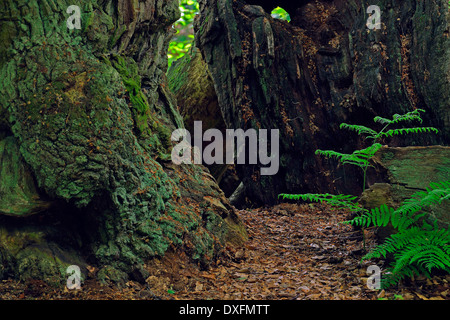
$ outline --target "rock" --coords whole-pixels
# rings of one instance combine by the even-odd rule
[[[384,204],[388,205],[390,207],[396,208],[400,205],[392,199],[392,186],[388,183],[375,183],[363,192],[360,198],[359,203],[365,208],[369,210],[379,207]],[[383,242],[387,237],[393,234],[396,230],[392,226],[390,222],[387,226],[383,227],[377,229],[376,234],[377,238],[379,242]]]
[[[359,202],[364,208],[371,209],[379,207],[384,204],[388,205],[390,207],[398,206],[398,203],[394,203],[392,199],[392,186],[388,183],[375,183],[368,189],[363,192],[359,200]]]
[[[32,175],[28,167],[25,163],[15,139],[10,136],[0,141],[0,214],[15,216],[25,216],[41,212],[49,208],[52,202],[43,200],[39,192]]]
[[[391,184],[393,188],[393,198],[397,201],[402,201],[418,190],[424,190],[433,182],[444,181],[450,179],[450,147],[446,146],[417,146],[419,147],[412,146],[408,147],[383,147],[376,153],[373,160],[378,167],[378,171],[387,179],[387,183]]]
[[[427,147],[382,147],[375,155],[373,161],[374,161],[376,170],[368,171],[368,179],[370,186],[362,195],[359,202],[368,209],[371,209],[386,204],[391,207],[398,208],[405,200],[410,198],[415,193],[419,191],[424,190],[433,182],[446,181],[450,180],[450,147],[442,146],[431,146]],[[437,219],[438,223],[441,227],[446,228],[450,225],[450,204],[448,200],[444,200],[440,205],[433,205],[430,209],[430,216]],[[383,239],[394,231],[389,227],[387,228],[381,228],[378,236]]]

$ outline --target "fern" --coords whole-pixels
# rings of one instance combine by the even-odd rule
[[[424,230],[418,227],[415,227],[391,236],[384,244],[379,246],[374,250],[362,259],[369,259],[387,255],[387,253],[394,253],[394,262],[390,265],[389,275],[382,282],[382,286],[385,288],[393,285],[404,278],[414,275],[423,275],[430,277],[433,270],[437,269],[450,272],[450,232],[444,229],[438,230]]]
[[[385,205],[383,205],[379,208],[375,208],[370,211],[366,210],[363,214],[355,218],[352,220],[344,222],[350,224],[360,227],[367,228],[372,226],[379,227],[384,227],[391,223],[393,227],[399,230],[404,230],[416,222],[425,215],[425,213],[419,214],[411,214],[416,212],[410,212],[410,214],[404,214],[404,212],[399,210],[394,210],[393,208],[389,208]]]
[[[421,123],[423,122],[423,121],[420,116],[420,112],[425,112],[425,110],[421,109],[418,109],[411,111],[403,115],[394,114],[393,119],[388,119],[378,116],[374,118],[374,122],[379,123],[383,125],[388,125],[396,123],[405,122],[410,122],[417,121]]]
[[[366,210],[364,214],[354,218],[355,219],[348,221],[343,222],[349,224],[351,224],[360,227],[366,228],[372,226],[378,226],[382,227],[386,226],[389,222],[392,215],[393,209],[389,208],[385,205],[384,205],[379,208],[373,208],[370,212]]]
[[[425,191],[416,192],[410,199],[404,201],[401,207],[396,210],[383,205],[370,211],[366,210],[362,215],[344,223],[365,227],[373,226],[383,227],[390,223],[398,232],[387,238],[384,243],[380,244],[362,258],[364,260],[385,257],[389,254],[394,254],[394,261],[390,267],[390,271],[382,282],[382,286],[388,287],[407,277],[422,274],[429,276],[434,268],[450,272],[450,231],[445,229],[439,229],[436,223],[432,226],[427,221],[430,215],[426,210],[430,205],[439,204],[450,197],[450,180],[436,183],[432,183]]]
[[[420,191],[413,194],[411,198],[405,201],[403,205],[395,211],[402,214],[414,213],[419,211],[431,205],[436,204],[440,204],[441,202],[450,198],[450,180],[435,183],[431,183],[429,187],[424,191]]]
[[[309,193],[307,194],[279,194],[278,198],[293,200],[301,200],[305,201],[312,202],[326,203],[332,206],[336,207],[340,209],[348,209],[352,211],[360,211],[361,207],[354,201],[358,198],[356,196],[348,195],[334,195],[326,193],[324,194],[313,194]]]
[[[405,128],[388,130],[387,132],[381,132],[378,137],[391,137],[395,135],[403,135],[413,133],[422,133],[431,132],[438,133],[437,129],[433,127],[418,127],[414,128]]]
[[[379,123],[385,126],[378,132],[368,127],[361,125],[342,123],[340,125],[340,129],[344,129],[355,132],[359,135],[364,135],[368,139],[373,140],[373,144],[367,148],[353,152],[352,154],[346,154],[331,150],[316,150],[316,154],[324,156],[328,158],[335,158],[344,164],[354,165],[360,167],[363,171],[363,190],[365,190],[366,178],[367,169],[370,167],[370,160],[381,147],[379,140],[383,138],[396,136],[415,133],[438,133],[437,129],[433,127],[420,127],[393,129],[387,130],[389,126],[403,122],[410,122],[417,121],[422,123],[423,121],[420,115],[421,112],[426,112],[422,109],[417,109],[402,115],[395,114],[392,119],[389,119],[378,116],[373,119],[375,123]]]
[[[418,192],[403,203],[401,207],[395,210],[384,205],[380,207],[369,210],[362,208],[356,201],[356,197],[347,195],[315,194],[280,194],[278,198],[326,203],[339,208],[346,208],[361,215],[345,223],[355,225],[364,228],[372,226],[379,227],[384,227],[391,224],[398,232],[387,238],[383,244],[379,245],[363,257],[363,260],[385,257],[389,254],[394,254],[394,261],[382,280],[382,286],[388,287],[407,277],[417,274],[429,275],[433,269],[440,269],[450,272],[450,231],[443,229],[439,230],[436,225],[432,226],[427,223],[430,214],[425,210],[431,205],[439,204],[446,200],[450,199],[450,180],[437,183],[433,183],[424,191]],[[367,169],[371,166],[370,160],[382,146],[378,141],[383,138],[415,133],[438,133],[438,129],[431,127],[420,127],[393,129],[387,130],[390,125],[416,121],[423,122],[419,114],[425,110],[419,109],[401,115],[395,114],[392,119],[376,116],[373,121],[384,126],[379,132],[365,126],[342,123],[339,128],[355,132],[359,135],[365,135],[367,139],[372,139],[373,143],[369,147],[346,154],[331,150],[316,150],[316,154],[329,158],[334,158],[344,164],[350,164],[360,167],[363,171],[363,190],[365,190],[366,176]],[[365,240],[363,231],[363,241],[365,249]]]
[[[360,135],[362,134],[370,136],[374,136],[378,133],[376,131],[370,128],[360,125],[354,125],[343,123],[340,124],[340,129],[346,129],[350,131],[354,131]]]
[[[316,150],[316,154],[324,156],[328,158],[335,158],[344,164],[350,164],[358,166],[364,168],[370,166],[369,159],[373,157],[376,152],[383,146],[378,143],[376,143],[364,149],[354,151],[352,154],[346,154],[338,152],[331,150],[319,150],[321,149]]]

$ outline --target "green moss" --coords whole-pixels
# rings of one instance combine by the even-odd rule
[[[179,248],[186,245],[186,238],[192,239],[190,245],[194,259],[209,259],[217,249],[217,241],[212,234],[221,221],[217,216],[206,229],[201,215],[180,198],[181,192],[155,158],[169,159],[171,143],[170,138],[172,127],[184,125],[170,91],[164,87],[164,71],[167,61],[157,53],[166,49],[168,37],[165,28],[179,11],[177,0],[163,1],[150,22],[157,30],[150,34],[134,34],[132,39],[123,39],[126,24],[118,18],[114,8],[89,1],[81,4],[84,30],[68,30],[65,26],[64,5],[60,2],[16,1],[8,0],[7,4],[17,9],[19,5],[23,10],[7,21],[17,21],[21,35],[13,38],[11,46],[15,54],[8,57],[8,61],[0,65],[0,126],[17,140],[18,150],[36,181],[39,192],[50,198],[66,201],[73,212],[83,229],[82,246],[98,265],[112,266],[99,273],[99,278],[121,282],[135,266],[154,256],[162,255],[172,246]],[[28,231],[28,236],[10,240],[8,252],[1,248],[1,262],[10,261],[0,272],[5,273],[7,269],[23,278],[60,278],[67,263],[74,264],[72,258],[66,259],[54,244]],[[184,190],[188,198],[196,198],[194,205],[206,193],[216,193],[217,185],[206,185],[200,174],[202,169],[193,172],[194,190]],[[135,52],[134,39],[138,43],[157,44],[155,52]],[[116,46],[119,38],[123,40],[117,50],[123,55],[111,56],[105,53],[109,46]],[[191,173],[178,168],[169,171],[175,177],[186,177]],[[145,86],[141,84],[143,74],[148,75],[152,78]],[[130,57],[142,54],[142,65]],[[146,66],[150,66],[148,70],[140,70]],[[63,218],[68,212],[61,212]]]
[[[173,62],[168,72],[168,84],[171,91],[176,93],[186,84],[188,80],[187,73],[185,68],[191,60],[191,50],[181,58]]]
[[[384,154],[383,152],[382,159],[385,160],[391,160],[395,157],[394,153],[390,152],[385,152]]]
[[[64,251],[55,244],[48,241],[44,231],[32,226],[25,225],[18,227],[5,226],[0,228],[0,261],[3,266],[2,270],[8,270],[14,274],[18,274],[20,280],[25,281],[29,279],[41,279],[47,282],[48,284],[57,286],[65,283],[67,279],[66,270],[69,265],[73,265],[84,266],[84,264],[73,250]],[[83,272],[81,281],[84,279]]]
[[[15,37],[17,33],[16,28],[14,23],[10,21],[2,20],[0,15],[0,44],[1,42],[0,49],[0,66],[4,64],[7,61],[8,57],[8,52],[11,48],[12,42]]]
[[[106,266],[104,267],[98,271],[97,275],[97,279],[99,280],[101,284],[109,284],[113,283],[121,285],[124,285],[128,278],[126,273],[122,272],[123,271],[118,270],[111,266]]]
[[[8,252],[13,256],[15,256],[28,245],[36,245],[44,243],[43,232],[31,232],[23,230],[19,230],[11,233],[8,229],[2,227],[0,230],[0,247],[4,250]]]
[[[18,216],[24,216],[39,212],[48,208],[50,204],[40,200],[33,178],[29,173],[23,159],[20,154],[18,145],[12,136],[0,141],[0,213],[3,214]]]
[[[125,87],[126,87],[131,106],[133,113],[133,117],[141,139],[146,140],[146,144],[151,146],[150,150],[154,151],[164,158],[170,153],[171,143],[170,138],[171,134],[171,130],[164,125],[153,113],[151,109],[147,98],[142,91],[141,86],[141,78],[139,74],[138,66],[134,60],[130,58],[125,58],[121,56],[116,56],[111,59],[111,63],[121,76]]]

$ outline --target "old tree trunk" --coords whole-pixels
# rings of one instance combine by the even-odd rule
[[[132,276],[139,280],[145,279],[146,272],[142,266],[146,259],[162,255],[169,250],[181,250],[200,265],[207,265],[219,254],[226,243],[240,244],[246,237],[245,229],[214,180],[205,168],[198,166],[175,166],[170,161],[171,147],[170,135],[173,129],[184,126],[172,94],[166,90],[167,49],[171,34],[171,25],[180,15],[177,0],[118,1],[12,0],[0,0],[0,277],[34,278],[59,283],[66,278],[67,265],[79,265],[83,274],[87,263],[99,267],[98,278],[120,281]],[[70,15],[67,10],[71,4],[81,8],[81,29],[70,29],[65,25]]]
[[[196,41],[212,79],[223,119],[227,128],[280,129],[280,170],[274,176],[261,176],[258,165],[237,166],[238,173],[244,184],[246,195],[256,203],[274,203],[279,193],[329,192],[359,194],[362,186],[361,173],[347,166],[336,168],[336,162],[326,160],[314,154],[316,149],[333,150],[349,153],[366,145],[356,134],[339,130],[340,123],[360,124],[372,127],[374,116],[390,117],[419,108],[426,110],[423,126],[436,126],[440,131],[439,135],[412,136],[386,140],[391,146],[441,144],[448,144],[450,128],[450,18],[448,0],[405,1],[381,0],[376,3],[381,9],[380,29],[370,29],[365,25],[368,19],[367,8],[373,3],[359,0],[297,1],[248,1],[250,5],[241,0],[201,0],[200,14],[195,23]],[[266,10],[286,4],[292,19],[290,23],[273,18],[257,4],[262,5]]]

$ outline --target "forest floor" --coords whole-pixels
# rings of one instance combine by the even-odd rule
[[[51,300],[55,299],[106,300],[203,299],[277,300],[282,299],[296,300],[374,300],[378,299],[431,300],[450,300],[450,276],[435,276],[431,279],[423,278],[414,279],[388,290],[371,290],[367,285],[367,266],[375,264],[383,269],[383,261],[369,261],[361,263],[361,258],[364,254],[361,238],[361,231],[340,223],[348,218],[346,214],[323,205],[280,204],[273,207],[244,210],[239,210],[238,214],[246,224],[250,238],[243,248],[235,251],[231,248],[227,249],[226,256],[207,271],[201,270],[189,262],[187,258],[179,254],[168,254],[160,260],[156,259],[146,266],[150,273],[145,284],[129,281],[122,287],[100,285],[94,278],[85,280],[80,290],[71,290],[51,287],[40,281],[34,280],[24,283],[11,280],[3,280],[0,284],[0,299],[40,299]],[[375,245],[375,238],[372,230],[365,233],[367,249]]]

